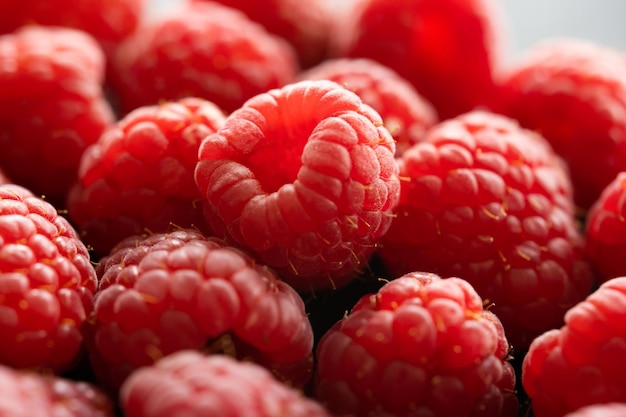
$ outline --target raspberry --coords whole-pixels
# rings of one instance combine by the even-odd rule
[[[458,276],[469,281],[483,298],[495,303],[493,310],[504,324],[508,339],[520,352],[525,350],[533,338],[548,329],[560,326],[566,310],[585,297],[591,289],[592,277],[590,267],[584,258],[583,239],[575,219],[571,184],[563,163],[541,136],[520,127],[514,120],[488,112],[474,111],[443,122],[429,131],[424,141],[406,151],[400,161],[401,195],[395,218],[388,233],[383,237],[379,254],[389,273],[395,276],[417,270],[433,272],[443,276]]]
[[[196,351],[185,350],[170,355],[160,360],[152,366],[142,368],[136,371],[127,379],[122,388],[120,397],[121,407],[126,415],[137,417],[153,417],[179,415],[215,415],[235,417],[331,417],[321,405],[305,397],[298,391],[281,383],[270,372],[254,363],[239,362],[227,356],[219,355],[205,356]]]
[[[16,370],[0,365],[0,391],[2,395],[0,402],[0,415],[14,417],[110,417],[114,416],[112,401],[102,392],[94,386],[85,382],[79,382],[55,376],[45,376],[34,373]]]
[[[0,185],[2,185],[12,183],[12,182],[3,170],[0,167]]]
[[[360,96],[364,103],[375,109],[381,116],[385,126],[391,134],[396,143],[396,156],[399,156],[412,145],[422,140],[425,132],[437,122],[437,115],[432,105],[421,96],[411,84],[393,70],[375,61],[364,58],[339,58],[326,60],[322,63],[299,74],[298,79],[321,80],[325,79],[334,81]]]
[[[7,35],[0,36],[0,138],[0,165],[14,182],[23,186],[38,195],[43,195],[56,207],[62,207],[67,191],[76,178],[80,158],[87,146],[96,141],[103,130],[113,122],[114,115],[102,92],[105,61],[102,52],[91,36],[77,30],[65,28],[29,26]]]
[[[494,75],[501,61],[500,40],[505,37],[501,13],[495,1],[488,0],[363,0],[355,2],[356,6],[346,15],[350,20],[339,20],[332,55],[336,56],[361,57],[373,59],[393,69],[414,85],[418,92],[434,105],[440,117],[446,119],[473,109],[488,102],[495,88]]]
[[[252,98],[240,109],[228,116],[224,126],[201,143],[195,181],[205,199],[205,215],[215,235],[224,237],[228,242],[242,247],[263,263],[275,269],[282,278],[298,290],[305,291],[317,288],[340,287],[353,279],[366,264],[378,241],[388,229],[399,195],[398,167],[394,157],[395,146],[378,113],[363,103],[357,95],[330,80],[296,82]]]
[[[550,330],[534,340],[523,362],[522,369],[522,384],[532,402],[532,406],[536,417],[561,417],[584,406],[598,403],[621,402],[626,398],[626,368],[623,358],[626,352],[626,277],[619,277],[607,281],[585,299],[570,309],[565,316],[565,324],[559,329]]]
[[[121,43],[114,59],[112,80],[123,113],[144,105],[153,105],[162,100],[174,100],[189,96],[201,97],[211,101],[228,113],[240,107],[249,97],[283,85],[293,79],[298,68],[297,59],[293,48],[284,40],[267,32],[262,26],[252,21],[238,10],[212,2],[196,2],[174,10],[167,16],[140,26],[136,32]]]
[[[100,286],[95,298],[95,310],[87,346],[94,371],[104,387],[118,388],[134,369],[151,364],[162,357],[184,349],[200,349],[232,355],[240,359],[249,359],[267,367],[279,378],[295,386],[303,386],[309,378],[312,366],[313,333],[305,312],[303,301],[293,289],[278,279],[270,269],[253,261],[242,252],[227,246],[220,240],[202,235],[196,231],[183,229],[169,234],[155,234],[145,239],[130,237],[119,245],[97,265],[96,270],[100,279]]]
[[[83,342],[81,328],[92,308],[92,295],[96,288],[96,274],[90,262],[88,252],[67,220],[59,215],[54,207],[20,186],[8,184],[0,186],[0,341],[0,363],[19,368],[38,368],[59,372],[70,369],[76,362],[82,352]]]
[[[605,403],[589,405],[567,414],[566,417],[622,417],[626,415],[626,403],[620,402],[614,402],[612,403]]]
[[[375,294],[363,296],[346,317],[335,324],[322,338],[317,346],[316,398],[335,415],[368,416],[376,409],[376,415],[403,416],[413,415],[444,416],[515,416],[517,412],[517,400],[514,393],[515,375],[512,366],[506,361],[509,347],[501,324],[491,312],[483,309],[483,302],[470,284],[459,278],[442,279],[434,274],[415,272],[397,278],[387,283]]]
[[[580,208],[586,210],[594,203],[604,188],[614,179],[618,172],[626,170],[626,58],[623,53],[586,40],[559,38],[539,43],[516,62],[511,64],[502,77],[494,110],[518,120],[523,127],[541,132],[555,150],[568,164],[574,187],[575,201]]]
[[[119,242],[129,236],[141,234],[147,230],[153,233],[167,232],[173,224],[179,227],[195,227],[205,232],[207,228],[199,201],[201,197],[194,180],[194,173],[200,141],[222,125],[225,117],[221,110],[211,102],[195,98],[187,98],[174,102],[165,102],[158,105],[138,108],[107,129],[96,143],[90,146],[82,156],[79,173],[79,182],[74,185],[67,198],[67,205],[70,216],[83,235],[84,241],[93,247],[98,255],[104,256]]]

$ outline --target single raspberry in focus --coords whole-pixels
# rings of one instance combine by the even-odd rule
[[[160,360],[153,365],[136,370],[125,382],[121,388],[120,397],[121,408],[126,415],[137,417],[168,417],[174,415],[183,415],[245,417],[328,417],[332,416],[320,405],[311,399],[305,397],[298,391],[282,383],[264,368],[254,363],[237,361],[230,357],[222,355],[212,355],[206,356],[196,351],[186,350],[174,353]]]
[[[391,134],[396,143],[396,156],[400,156],[404,151],[417,142],[421,141],[426,131],[438,121],[438,117],[434,108],[411,84],[392,69],[371,59],[361,58],[339,58],[327,60],[316,66],[300,73],[296,79],[303,80],[321,80],[325,79],[336,82],[359,96],[365,104],[369,105],[381,115],[384,125]]]
[[[551,144],[554,149],[567,162],[574,187],[574,198],[579,207],[586,210],[596,201],[602,191],[620,171],[626,170],[626,54],[586,40],[565,38],[556,38],[539,43],[507,68],[500,78],[496,104],[492,105],[496,111],[516,119],[523,127],[540,132]]]
[[[482,111],[474,111],[443,122],[431,129],[424,140],[406,151],[400,161],[401,195],[395,218],[388,233],[383,237],[379,254],[390,274],[394,276],[417,270],[433,272],[443,276],[458,276],[470,282],[482,298],[496,304],[492,308],[503,323],[509,340],[518,353],[523,352],[534,338],[548,329],[560,326],[566,310],[585,297],[591,291],[592,279],[591,269],[584,256],[583,238],[576,222],[571,183],[563,163],[541,136],[522,128],[513,119]]]
[[[96,268],[100,282],[87,345],[91,364],[102,385],[114,389],[119,388],[127,376],[135,369],[150,364],[167,355],[185,349],[195,349],[225,354],[244,360],[251,360],[268,368],[280,379],[296,387],[302,387],[309,380],[312,369],[313,332],[307,318],[303,301],[291,287],[277,278],[272,270],[254,261],[242,252],[227,246],[220,240],[204,236],[194,230],[184,229],[167,234],[155,234],[145,239],[130,237],[112,250],[110,256],[103,258]]]
[[[559,329],[550,330],[534,340],[523,362],[522,369],[522,385],[532,401],[532,408],[536,417],[561,417],[588,405],[623,401],[626,396],[626,364],[623,359],[626,354],[626,277],[618,277],[607,281],[585,299],[570,309],[565,316],[565,324]]]
[[[37,195],[44,195],[49,202],[60,209],[64,203],[67,191],[77,176],[79,162],[82,154],[114,120],[113,111],[104,96],[102,85],[104,81],[105,63],[104,55],[95,40],[84,32],[69,28],[28,26],[9,34],[0,36],[0,134],[0,166],[14,182],[27,188]]]
[[[414,415],[443,416],[516,416],[518,407],[514,390],[515,374],[511,364],[507,362],[509,347],[502,326],[496,316],[483,308],[483,301],[469,283],[459,278],[442,279],[435,274],[414,272],[395,279],[386,284],[376,293],[362,297],[345,317],[334,325],[320,340],[316,350],[315,397],[336,415],[370,416],[373,409],[377,415],[402,416]]]
[[[626,403],[622,402],[613,402],[609,403],[602,403],[585,406],[578,409],[567,414],[565,417],[622,417],[626,416]]]
[[[166,102],[153,106],[146,106],[136,109],[108,128],[95,143],[88,148],[81,158],[78,180],[68,195],[67,206],[69,215],[81,234],[84,242],[93,247],[98,256],[105,256],[118,243],[126,237],[148,232],[155,233],[165,232],[175,228],[195,227],[206,232],[207,228],[200,201],[202,197],[195,183],[194,171],[198,158],[198,149],[202,140],[223,125],[225,115],[214,103],[201,99],[188,97],[175,102]]]
[[[73,368],[83,351],[83,338],[81,328],[93,308],[93,296],[97,283],[95,270],[91,264],[87,250],[68,221],[59,215],[54,207],[20,186],[9,184],[0,186],[0,302],[0,363],[17,368],[38,368],[46,371],[61,372]]]
[[[144,24],[132,35],[122,42],[113,61],[112,83],[119,100],[122,114],[141,106],[157,104],[160,100],[174,100],[190,96],[200,97],[211,101],[228,113],[238,108],[250,97],[281,86],[292,80],[298,70],[297,58],[292,47],[283,39],[271,34],[240,11],[214,2],[194,2],[173,10],[170,14]]]
[[[228,116],[224,126],[201,143],[195,181],[205,199],[205,214],[213,233],[246,250],[263,263],[275,269],[281,277],[299,291],[342,286],[357,276],[360,270],[365,268],[379,240],[388,230],[399,195],[398,165],[394,157],[395,145],[379,114],[363,103],[357,95],[329,80],[308,80],[287,85],[252,98],[240,109]]]
[[[474,109],[489,102],[495,87],[494,78],[502,59],[502,39],[506,37],[504,23],[504,14],[495,0],[360,0],[353,2],[355,6],[344,15],[345,19],[338,19],[337,28],[333,37],[334,43],[332,57],[361,57],[373,59],[393,69],[415,86],[418,92],[434,105],[440,118],[446,119]]]

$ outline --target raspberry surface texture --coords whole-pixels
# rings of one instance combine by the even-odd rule
[[[28,26],[9,34],[0,36],[0,144],[0,166],[14,182],[27,188],[37,195],[43,195],[56,207],[62,208],[67,191],[76,178],[80,158],[87,146],[96,141],[103,130],[113,122],[114,116],[111,107],[104,97],[102,86],[105,72],[105,59],[101,49],[92,37],[78,30],[58,27]]]
[[[112,83],[118,96],[122,114],[144,105],[153,105],[162,100],[174,100],[190,96],[204,98],[213,102],[228,113],[240,107],[248,98],[291,81],[299,69],[296,53],[287,41],[270,33],[238,10],[213,2],[191,2],[183,7],[177,8],[167,15],[138,27],[136,32],[121,43],[113,60]]]
[[[504,19],[498,3],[491,0],[361,0],[353,2],[355,6],[340,20],[334,37],[332,57],[360,57],[373,59],[393,69],[413,84],[419,93],[435,106],[441,119],[446,119],[471,110],[488,102],[495,87],[494,77],[502,60],[502,39],[506,38]]]
[[[82,353],[83,343],[82,326],[93,308],[93,294],[96,288],[96,273],[90,262],[89,253],[68,221],[59,215],[54,207],[20,186],[8,184],[0,186],[0,341],[0,363],[17,368],[34,368],[54,372],[61,372],[72,368]]]
[[[327,60],[299,74],[297,79],[304,80],[321,80],[325,79],[336,82],[359,96],[365,104],[369,105],[381,115],[384,125],[391,134],[396,144],[396,156],[399,156],[412,145],[422,140],[425,132],[437,122],[438,116],[433,106],[417,92],[413,85],[390,68],[373,60],[364,58],[338,58]]]
[[[400,161],[401,195],[395,218],[388,232],[381,240],[380,256],[392,277],[412,271],[428,271],[444,276],[457,276],[469,281],[483,298],[495,304],[493,310],[503,323],[509,340],[517,352],[523,352],[534,338],[548,329],[561,326],[565,311],[590,293],[593,278],[590,266],[584,256],[583,238],[576,222],[571,183],[564,165],[543,137],[522,128],[513,119],[482,111],[474,111],[443,122],[429,131],[425,140],[406,151]]]
[[[214,234],[242,247],[263,263],[275,269],[283,279],[299,291],[343,286],[364,269],[378,241],[388,230],[399,195],[398,165],[394,157],[395,145],[379,114],[363,103],[357,95],[329,80],[308,80],[287,85],[252,98],[240,109],[228,116],[224,126],[201,143],[195,181],[204,197],[205,215]]]
[[[86,150],[81,159],[78,181],[70,191],[67,200],[68,215],[76,225],[86,243],[93,247],[98,256],[105,256],[118,243],[127,237],[144,233],[157,233],[169,231],[174,227],[194,227],[202,231],[208,231],[200,202],[202,197],[195,183],[194,171],[198,158],[198,149],[202,140],[223,125],[225,115],[215,104],[206,100],[191,97],[172,102],[164,102],[158,105],[146,106],[136,109],[108,128],[97,141]]]
[[[137,417],[168,417],[174,415],[249,417],[332,417],[320,404],[303,396],[300,392],[280,382],[264,368],[254,363],[237,361],[230,357],[222,355],[212,355],[206,356],[196,351],[185,350],[173,354],[160,360],[154,365],[137,370],[127,379],[121,390],[121,406],[126,415]]]
[[[110,256],[103,258],[96,268],[101,283],[95,298],[95,310],[87,344],[92,366],[101,383],[112,388],[119,388],[125,379],[134,369],[151,364],[162,357],[184,349],[195,349],[229,355],[245,360],[252,360],[268,368],[281,380],[301,388],[308,380],[312,370],[313,333],[300,297],[292,288],[282,281],[268,268],[255,262],[242,252],[225,245],[222,241],[204,236],[194,230],[184,229],[167,234],[155,234],[145,239],[130,237],[115,248]]]
[[[376,293],[362,297],[345,318],[337,322],[320,340],[316,354],[318,362],[315,377],[315,397],[336,415],[367,416],[407,416],[411,415],[446,416],[516,416],[518,406],[514,392],[515,374],[507,358],[509,347],[501,323],[491,312],[483,309],[483,301],[470,284],[459,278],[442,279],[435,274],[414,272],[395,279],[386,284]]]
[[[572,412],[567,414],[566,417],[622,417],[626,415],[626,403],[620,402],[614,402],[612,403],[607,403],[595,404],[583,407]]]
[[[514,118],[524,127],[539,131],[568,164],[574,187],[574,195],[577,205],[584,210],[588,209],[620,171],[626,170],[626,53],[582,39],[556,38],[537,44],[516,61],[512,62],[501,77],[495,108],[498,112]]]
[[[560,417],[574,412],[581,407],[601,403],[622,402],[626,396],[626,367],[623,360],[626,351],[626,277],[618,277],[605,282],[594,292],[567,312],[564,326],[559,329],[550,330],[534,340],[523,362],[522,373],[522,385],[532,401],[532,408],[536,417]],[[580,414],[585,416],[594,414]]]

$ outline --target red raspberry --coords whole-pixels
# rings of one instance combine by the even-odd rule
[[[195,98],[187,98],[174,102],[165,102],[158,105],[138,108],[107,129],[96,143],[88,148],[81,159],[79,181],[70,192],[67,201],[69,215],[82,233],[84,241],[93,247],[99,255],[104,256],[119,242],[129,236],[147,232],[158,233],[170,230],[172,224],[178,227],[196,227],[203,231],[207,230],[200,202],[201,196],[195,183],[194,174],[200,142],[222,125],[225,117],[221,110],[211,102]]]
[[[273,35],[239,11],[213,2],[197,2],[174,10],[169,15],[141,26],[136,32],[121,44],[114,59],[112,80],[124,113],[141,106],[155,104],[162,100],[174,100],[189,96],[196,96],[212,101],[226,112],[231,112],[239,107],[250,97],[291,81],[298,69],[297,59],[293,48],[283,39]]]
[[[0,185],[12,183],[12,182],[3,170],[0,167]]]
[[[24,371],[19,371],[0,365],[0,391],[3,395],[0,399],[0,416],[12,417],[114,417],[112,401],[102,392],[94,386],[85,382],[79,382],[54,376],[46,376]]]
[[[81,328],[92,309],[92,295],[96,288],[96,274],[90,262],[87,250],[70,224],[48,203],[36,197],[29,191],[16,185],[0,185],[0,341],[0,363],[19,368],[40,368],[57,372],[66,370],[72,367],[82,352],[83,340]]]
[[[198,352],[185,350],[178,352],[160,360],[154,365],[139,369],[132,374],[122,386],[120,398],[121,407],[125,414],[134,417],[168,417],[174,415],[249,417],[330,417],[329,413],[319,404],[305,397],[298,391],[281,383],[270,372],[254,363],[240,362],[223,355],[205,356]]]
[[[585,40],[559,38],[539,43],[524,56],[510,66],[503,75],[498,93],[498,103],[494,105],[495,110],[518,120],[523,127],[541,132],[560,156],[568,163],[574,187],[575,202],[583,209],[588,209],[599,196],[602,190],[614,179],[618,172],[626,170],[626,54]]]
[[[622,402],[615,402],[611,403],[604,403],[589,405],[578,409],[567,414],[565,417],[622,417],[626,416],[626,403]]]
[[[363,57],[373,59],[393,69],[414,85],[419,93],[435,106],[440,117],[445,119],[473,109],[488,102],[494,89],[494,75],[501,59],[500,41],[505,36],[502,24],[503,19],[495,1],[489,0],[364,0],[355,2],[355,8],[346,14],[347,20],[338,20],[333,56]]]
[[[0,137],[0,165],[14,182],[27,188],[38,195],[44,195],[55,207],[60,207],[64,202],[67,191],[76,178],[80,157],[87,146],[96,141],[103,130],[113,122],[115,116],[103,95],[102,86],[104,75],[105,58],[96,42],[88,35],[74,29],[32,26],[21,29],[11,34],[0,36]]]
[[[205,198],[205,215],[215,234],[243,247],[263,263],[275,268],[281,277],[298,290],[306,291],[315,288],[340,287],[355,277],[366,264],[378,241],[388,229],[399,195],[398,167],[394,157],[395,145],[378,114],[355,94],[330,81],[300,81],[254,97],[240,109],[228,116],[224,126],[201,143],[195,181]]]
[[[249,257],[214,238],[208,238],[193,230],[181,230],[168,234],[155,234],[145,239],[130,237],[114,249],[110,256],[103,258],[97,267],[100,287],[95,297],[95,308],[88,346],[90,362],[103,385],[116,389],[135,368],[151,364],[161,357],[183,349],[204,349],[255,361],[272,370],[279,378],[297,386],[303,386],[309,378],[312,366],[313,333],[305,312],[303,301],[293,289],[278,279],[270,269],[253,261]]]
[[[511,365],[506,361],[509,347],[501,324],[491,312],[483,309],[483,302],[470,284],[459,278],[440,279],[438,275],[415,272],[388,282],[375,294],[362,297],[346,317],[335,324],[321,339],[317,348],[316,397],[336,415],[371,416],[372,410],[376,410],[376,415],[395,416],[516,416],[518,406],[514,392],[515,374]]]
[[[420,95],[411,84],[393,70],[375,61],[364,58],[339,58],[326,60],[322,63],[299,74],[299,80],[321,80],[325,79],[334,81],[360,96],[364,103],[372,107],[381,115],[384,124],[391,134],[396,143],[396,156],[399,156],[412,145],[422,140],[425,132],[437,122],[437,115],[433,106]]]
[[[390,274],[395,276],[417,270],[434,272],[442,276],[458,276],[469,281],[483,298],[495,303],[493,310],[503,322],[510,342],[520,351],[525,350],[534,337],[546,330],[561,325],[563,316],[567,309],[585,297],[591,289],[592,279],[589,265],[584,259],[583,240],[575,220],[571,184],[563,163],[541,136],[521,128],[514,120],[487,112],[474,111],[443,122],[429,131],[425,140],[406,151],[400,161],[401,195],[395,218],[388,233],[382,238],[380,255]]]
[[[522,385],[532,401],[532,406],[536,417],[561,417],[584,406],[598,403],[621,402],[626,398],[626,363],[623,359],[626,354],[626,277],[618,277],[605,282],[593,293],[569,310],[565,316],[565,323],[563,327],[546,332],[534,340],[523,362],[522,371]]]

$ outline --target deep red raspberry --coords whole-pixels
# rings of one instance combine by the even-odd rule
[[[92,297],[96,287],[96,274],[90,261],[88,252],[67,220],[59,215],[54,207],[18,185],[0,185],[0,341],[0,363],[19,368],[38,368],[59,372],[72,368],[82,351],[83,343],[81,328],[93,308]]]
[[[100,286],[95,298],[95,308],[88,346],[91,364],[103,385],[117,388],[133,370],[174,352],[185,349],[198,349],[222,353],[257,362],[268,368],[283,380],[301,388],[309,378],[312,367],[313,333],[305,312],[303,301],[293,289],[278,279],[270,269],[255,262],[242,252],[227,246],[220,240],[206,237],[193,230],[181,230],[168,234],[155,234],[145,239],[131,237],[114,249],[110,256],[103,258],[97,267]]]
[[[626,54],[586,40],[558,38],[537,44],[517,61],[511,63],[502,77],[497,98],[496,111],[517,119],[523,127],[539,131],[568,164],[573,182],[575,202],[583,209],[588,209],[599,196],[602,190],[614,179],[618,172],[626,170]]]
[[[370,416],[373,409],[377,415],[394,416],[517,416],[517,400],[514,393],[515,373],[507,359],[509,347],[501,324],[491,312],[483,309],[483,301],[469,283],[459,278],[442,279],[433,274],[415,272],[395,279],[386,284],[375,294],[363,296],[346,317],[335,324],[321,339],[317,348],[316,398],[336,415]]]
[[[2,395],[0,399],[0,415],[10,417],[114,417],[112,400],[96,387],[85,382],[78,382],[54,376],[46,376],[29,372],[16,370],[0,365],[0,391]]]
[[[29,26],[7,35],[0,36],[0,133],[0,165],[14,182],[27,188],[37,195],[45,195],[47,200],[61,209],[70,185],[76,179],[80,157],[87,146],[96,141],[103,130],[113,122],[115,116],[103,95],[102,88],[105,60],[102,52],[93,38],[83,32],[66,28]]]
[[[370,106],[381,115],[384,125],[388,129],[396,143],[396,156],[399,156],[412,145],[422,140],[425,132],[437,122],[437,115],[435,109],[426,99],[421,96],[411,84],[392,69],[373,60],[364,58],[339,58],[326,60],[322,63],[299,74],[298,79],[303,80],[321,80],[325,79],[334,81],[360,96],[364,103]]]
[[[12,182],[3,170],[0,167],[0,185],[12,183]]]
[[[494,89],[494,77],[502,59],[502,39],[506,37],[502,13],[497,2],[490,0],[361,0],[354,2],[355,7],[345,15],[345,19],[337,21],[338,27],[334,36],[335,44],[333,55],[371,58],[393,69],[414,85],[419,93],[435,106],[440,117],[445,119],[473,109],[488,102]]]
[[[554,329],[543,334],[534,340],[523,362],[522,373],[523,387],[532,401],[532,407],[536,417],[561,417],[584,406],[598,403],[621,402],[626,398],[626,363],[623,359],[626,353],[626,277],[618,277],[605,282],[593,293],[569,310],[565,317],[565,325],[559,329]]]
[[[206,217],[215,234],[243,247],[261,261],[277,270],[282,278],[299,290],[307,291],[313,288],[340,287],[352,279],[364,268],[379,239],[388,229],[399,195],[398,166],[394,157],[395,145],[378,114],[355,94],[329,80],[299,82],[253,97],[241,108],[227,117],[224,127],[201,143],[195,180],[205,199]]]
[[[575,220],[571,183],[562,162],[542,137],[519,126],[514,120],[488,112],[474,111],[443,122],[429,131],[425,140],[406,151],[400,161],[401,195],[395,218],[388,233],[382,238],[380,254],[387,269],[394,276],[417,270],[435,272],[442,276],[459,276],[469,281],[483,298],[495,303],[493,310],[503,322],[510,342],[519,353],[526,349],[534,337],[548,329],[560,326],[566,310],[586,296],[591,289],[592,279],[590,268],[585,259],[582,236]]]
[[[248,98],[291,81],[298,69],[297,59],[293,48],[283,39],[269,33],[260,25],[252,21],[240,11],[214,2],[196,2],[173,10],[170,14],[146,23],[120,45],[115,57],[112,79],[123,113],[144,105],[153,105],[162,100],[174,100],[189,96],[201,97],[212,101],[225,111],[230,112],[241,106]]]
[[[622,417],[626,416],[626,403],[622,402],[613,402],[611,403],[604,403],[589,405],[568,413],[565,417]]]
[[[270,372],[254,363],[237,361],[225,355],[212,355],[206,356],[196,351],[185,350],[173,354],[160,360],[152,366],[142,368],[134,372],[126,381],[121,390],[120,401],[123,412],[132,417],[168,417],[174,415],[249,417],[330,417],[329,413],[319,404],[277,380]]]
[[[154,233],[169,231],[173,227],[194,227],[206,232],[207,226],[202,212],[201,195],[194,181],[194,171],[198,158],[198,149],[202,140],[223,125],[225,115],[213,102],[195,98],[186,98],[175,102],[165,102],[158,105],[138,108],[107,129],[95,144],[89,147],[82,156],[79,173],[79,180],[70,192],[67,201],[69,215],[80,231],[85,242],[94,248],[97,254],[104,257],[121,239],[148,231]]]

